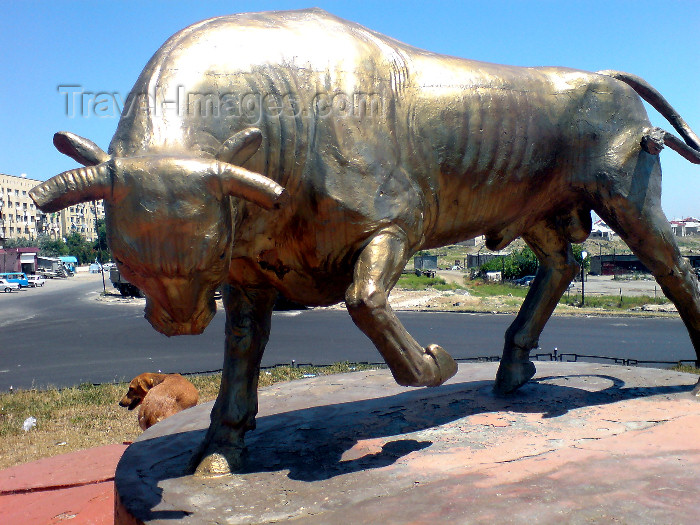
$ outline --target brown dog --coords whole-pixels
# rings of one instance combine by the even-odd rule
[[[130,382],[128,391],[119,404],[131,410],[140,405],[138,417],[139,426],[144,430],[170,416],[178,412],[196,405],[198,401],[198,392],[194,385],[179,374],[143,373],[136,377]]]

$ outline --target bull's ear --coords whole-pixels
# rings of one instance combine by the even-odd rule
[[[33,188],[29,194],[39,209],[45,212],[54,212],[78,203],[109,198],[112,194],[112,183],[109,164],[102,163],[96,166],[85,167],[64,172]]]
[[[84,166],[93,166],[109,160],[109,155],[91,141],[69,132],[57,132],[53,138],[53,142],[58,151],[72,158]]]
[[[220,148],[216,155],[217,160],[230,164],[241,166],[253,156],[260,147],[262,140],[262,133],[258,128],[250,127],[238,132],[225,141]]]
[[[283,187],[268,177],[245,169],[241,167],[220,162],[218,166],[218,176],[212,179],[219,182],[220,190],[223,194],[241,198],[254,203],[268,210],[281,208],[289,199],[288,194]]]

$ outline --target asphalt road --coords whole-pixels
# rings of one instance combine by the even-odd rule
[[[102,285],[99,276],[81,276],[65,281],[50,280],[43,288],[0,295],[0,389],[57,386],[69,386],[85,382],[98,383],[129,379],[144,371],[191,372],[216,370],[221,367],[223,355],[224,314],[219,312],[203,335],[168,338],[158,333],[143,319],[142,302],[136,301],[132,304],[97,301]],[[553,317],[540,338],[541,352],[552,352],[556,346],[559,353],[591,354],[642,360],[674,361],[695,358],[687,332],[679,319],[641,318]],[[272,333],[262,365],[297,363],[329,364],[337,361],[378,362],[382,360],[372,344],[354,325],[345,311],[310,310],[299,312],[275,312]],[[399,316],[408,329],[421,344],[439,343],[457,359],[499,356],[504,332],[514,317],[509,315],[401,312]]]

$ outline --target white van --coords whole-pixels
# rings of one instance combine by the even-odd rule
[[[41,275],[28,275],[27,278],[29,287],[36,287],[43,286],[46,281],[46,279]]]

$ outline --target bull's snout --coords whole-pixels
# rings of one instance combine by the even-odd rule
[[[211,321],[215,314],[215,308],[208,305],[196,312],[194,312],[188,317],[181,312],[176,316],[171,315],[171,313],[158,306],[154,307],[153,303],[147,303],[145,317],[154,328],[161,333],[167,336],[182,335],[194,335],[201,334]]]
[[[215,316],[216,308],[214,300],[204,300],[189,304],[178,303],[163,305],[156,301],[147,297],[145,316],[154,329],[167,336],[182,335],[194,335],[201,334]]]

